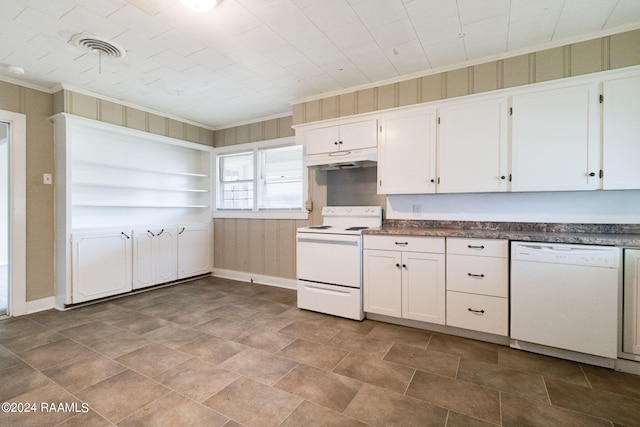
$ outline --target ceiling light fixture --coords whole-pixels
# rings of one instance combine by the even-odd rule
[[[219,2],[219,0],[180,0],[182,4],[188,8],[197,12],[205,12],[210,10],[214,8]]]

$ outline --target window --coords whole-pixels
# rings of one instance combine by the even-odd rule
[[[285,213],[308,213],[303,208],[306,195],[306,175],[303,171],[302,145],[294,145],[294,138],[283,138],[283,140],[278,140],[232,146],[218,149],[217,160],[216,217],[270,217],[274,218],[291,217],[299,218],[299,216],[289,216]]]

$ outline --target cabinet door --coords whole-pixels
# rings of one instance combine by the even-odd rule
[[[638,167],[638,159],[640,159],[640,76],[636,77],[604,82],[603,123],[603,189],[640,189],[640,167]]]
[[[508,182],[507,142],[508,122],[506,98],[452,106],[439,109],[438,130],[439,130],[437,155],[438,159],[438,193],[479,192],[491,192],[506,191]]]
[[[377,120],[367,120],[369,121],[364,121],[340,126],[339,143],[339,150],[354,150],[375,147],[377,146]]]
[[[401,260],[401,253],[393,251],[364,250],[364,278],[363,282],[364,308],[365,312],[380,314],[399,318],[402,314],[401,285],[401,281],[402,275],[400,266]]]
[[[146,229],[137,229],[133,231],[133,289],[137,289],[142,288],[156,284],[155,264],[154,255],[154,236],[152,232]]]
[[[177,269],[178,261],[177,228],[161,228],[156,234],[154,238],[155,244],[155,251],[154,256],[156,263],[156,283],[165,283],[177,280],[178,276]]]
[[[73,233],[71,238],[72,244],[72,303],[77,303],[127,292],[132,290],[132,248],[131,231],[124,232],[101,232]]]
[[[600,162],[598,90],[597,85],[587,85],[513,96],[512,101],[513,110],[512,119],[512,159],[511,170],[512,176],[511,191],[560,191],[597,189],[600,185],[599,171]]]
[[[445,254],[403,252],[402,257],[402,317],[410,319],[440,324],[445,324],[446,301],[445,276]]]
[[[178,278],[181,279],[211,272],[212,270],[211,254],[212,250],[211,243],[211,232],[209,224],[198,226],[187,226],[178,228]]]
[[[625,250],[624,269],[624,302],[623,351],[640,356],[640,250]]]
[[[381,121],[381,136],[379,148],[378,179],[378,194],[418,194],[435,193],[436,185],[435,165],[436,117],[435,110],[421,110],[420,112],[408,113],[390,116]]]
[[[305,154],[308,155],[319,154],[332,152],[338,150],[340,135],[338,126],[333,126],[322,128],[309,130],[305,132]]]

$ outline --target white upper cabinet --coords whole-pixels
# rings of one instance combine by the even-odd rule
[[[603,82],[604,99],[603,106],[603,189],[640,189],[640,168],[638,162],[640,158],[640,76]]]
[[[438,193],[485,192],[493,192],[506,191],[508,186],[508,119],[506,98],[500,98],[446,106],[439,109],[437,159],[438,157]]]
[[[305,131],[305,139],[306,155],[322,154],[340,151],[345,151],[376,147],[377,145],[377,137],[376,120],[372,119],[343,125],[324,127]]]
[[[511,170],[512,178],[511,191],[556,191],[591,190],[600,188],[600,137],[599,114],[599,90],[596,84],[548,90],[512,96],[512,137],[511,141],[512,159]]]
[[[398,113],[386,116],[381,119],[381,134],[378,155],[378,194],[419,194],[434,193],[436,189],[436,109],[422,109],[417,111]]]

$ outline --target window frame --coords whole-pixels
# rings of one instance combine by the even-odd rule
[[[308,169],[302,164],[302,206],[298,209],[259,209],[258,204],[258,193],[261,186],[259,166],[261,150],[298,145],[294,136],[287,137],[215,148],[213,150],[212,163],[212,218],[233,218],[296,219],[308,219],[309,213],[304,206],[305,202],[308,198]],[[218,195],[221,190],[221,186],[219,166],[219,156],[253,152],[253,183],[254,187],[252,209],[218,209]]]

